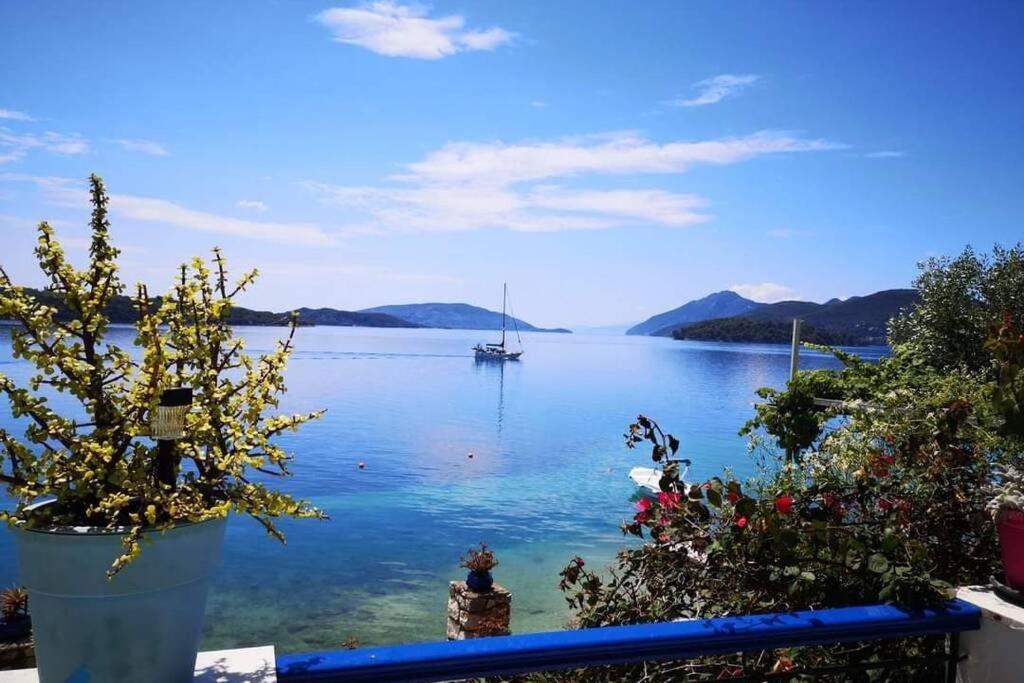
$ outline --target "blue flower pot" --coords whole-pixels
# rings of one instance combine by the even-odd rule
[[[494,580],[490,572],[480,573],[474,572],[470,572],[467,577],[466,582],[467,586],[472,590],[476,592],[485,592],[491,590]]]

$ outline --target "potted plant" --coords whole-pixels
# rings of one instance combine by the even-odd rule
[[[0,591],[0,632],[0,642],[9,642],[23,638],[31,632],[31,620],[28,610],[28,593],[23,587],[14,586]]]
[[[471,549],[461,559],[460,566],[469,570],[466,581],[467,587],[476,592],[486,592],[491,590],[494,582],[491,570],[499,564],[495,558],[493,551],[488,548],[487,544],[481,543],[479,547]]]
[[[49,286],[40,293],[19,288],[0,266],[0,316],[18,324],[11,329],[13,354],[35,366],[37,372],[22,384],[0,372],[0,389],[24,433],[22,438],[0,428],[0,477],[17,505],[2,515],[14,531],[19,573],[32,599],[33,625],[40,680],[45,683],[81,678],[97,681],[191,681],[203,621],[208,578],[220,555],[227,515],[232,511],[250,514],[273,536],[284,540],[272,521],[279,516],[324,517],[308,503],[266,488],[256,477],[288,474],[289,456],[273,439],[321,414],[272,415],[285,388],[283,372],[292,347],[295,324],[273,352],[249,357],[227,322],[235,296],[253,284],[255,270],[231,284],[221,253],[215,249],[212,269],[199,258],[181,268],[168,295],[153,300],[141,284],[130,301],[122,293],[107,217],[108,198],[101,179],[91,175],[91,241],[87,266],[79,271],[67,259],[49,224],[40,223],[36,257]],[[129,303],[137,316],[132,353],[108,337],[109,310]],[[49,406],[54,397],[78,405],[63,416]]]
[[[1020,461],[1024,453],[1024,336],[1014,316],[1007,313],[1000,324],[995,326],[986,346],[994,356],[996,376],[991,393],[992,406],[999,427],[1000,449],[1005,461],[998,466],[999,476],[995,486],[995,494],[988,506],[996,521],[1003,564],[1005,583],[1016,592],[1019,600],[1024,589],[1024,464]]]
[[[1024,473],[1013,466],[1002,466],[1000,470],[999,481],[996,486],[996,494],[988,506],[996,522],[1003,565],[1005,584],[1015,591],[1024,591]]]

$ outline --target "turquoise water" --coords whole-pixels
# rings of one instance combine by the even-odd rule
[[[325,417],[284,440],[297,457],[284,489],[312,500],[331,515],[330,521],[286,521],[287,547],[269,539],[253,520],[231,519],[223,564],[212,585],[204,649],[273,643],[281,652],[333,648],[352,636],[367,645],[443,639],[448,580],[463,577],[457,562],[464,550],[482,540],[493,546],[501,563],[494,576],[514,593],[513,630],[519,632],[559,628],[568,616],[558,589],[558,572],[576,553],[595,563],[607,562],[626,542],[617,527],[630,512],[635,489],[625,474],[646,457],[622,447],[623,428],[640,412],[651,416],[682,439],[682,453],[693,460],[692,477],[712,476],[727,465],[743,476],[754,469],[737,430],[750,415],[756,387],[783,384],[788,371],[789,349],[781,346],[683,342],[645,337],[523,334],[526,355],[520,363],[477,363],[468,349],[488,335],[471,331],[300,328],[284,408],[299,411],[327,407]],[[0,330],[0,371],[20,380],[30,374],[26,364],[11,359],[9,342]],[[10,538],[0,533],[0,586],[16,581]],[[253,352],[270,348],[280,328],[242,328]],[[802,367],[833,366],[832,358],[804,351]],[[117,329],[118,342],[130,344],[130,329]],[[10,428],[13,421],[3,408],[0,424]]]

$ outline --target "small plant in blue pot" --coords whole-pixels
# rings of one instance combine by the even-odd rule
[[[487,544],[481,542],[480,547],[471,549],[461,559],[460,566],[469,570],[466,583],[469,588],[476,592],[486,592],[492,589],[494,581],[491,570],[499,564],[495,558],[493,551],[488,548]]]
[[[0,591],[0,642],[8,642],[25,637],[31,632],[31,621],[28,611],[28,593],[24,588],[15,586]]]

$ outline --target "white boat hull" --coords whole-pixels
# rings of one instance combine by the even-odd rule
[[[629,478],[639,487],[654,493],[661,492],[660,482],[663,475],[662,469],[643,467],[634,467],[629,472]],[[689,487],[689,483],[686,479],[689,471],[688,466],[680,476],[680,483]]]

